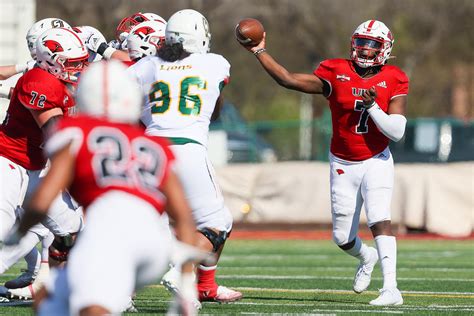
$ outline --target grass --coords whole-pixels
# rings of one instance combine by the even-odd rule
[[[282,314],[366,315],[389,314],[424,315],[474,315],[474,241],[423,240],[411,241],[407,240],[399,241],[398,264],[398,284],[403,293],[405,302],[404,306],[380,308],[368,305],[369,301],[378,295],[377,289],[381,288],[382,282],[379,265],[374,273],[372,283],[368,291],[359,295],[351,292],[352,280],[357,260],[347,256],[329,241],[307,241],[229,240],[220,263],[218,271],[218,282],[223,285],[240,290],[244,293],[244,300],[230,304],[204,303],[200,314],[219,315]],[[161,285],[152,285],[141,291],[137,296],[136,303],[139,312],[130,315],[164,315],[170,300],[170,296]],[[0,307],[0,314],[9,315],[31,315],[28,307]],[[7,274],[17,273],[20,266],[16,265]],[[2,276],[0,280],[5,281],[8,277]]]

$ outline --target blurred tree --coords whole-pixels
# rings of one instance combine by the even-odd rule
[[[311,73],[323,59],[339,57],[347,58],[349,54],[350,36],[358,24],[369,19],[379,19],[388,25],[395,37],[395,44],[392,54],[398,57],[389,62],[399,66],[407,73],[411,81],[408,113],[409,117],[454,115],[464,118],[473,118],[474,91],[473,86],[473,59],[474,35],[472,19],[474,15],[474,1],[470,0],[378,0],[360,0],[356,1],[342,0],[181,0],[168,1],[148,0],[67,0],[37,0],[38,19],[55,16],[62,18],[74,25],[92,25],[101,30],[108,39],[112,39],[117,25],[122,18],[139,11],[156,13],[167,19],[173,12],[190,7],[200,11],[209,19],[212,35],[212,50],[223,55],[232,63],[231,83],[224,93],[235,104],[240,108],[246,118],[253,120],[292,119],[297,115],[300,97],[297,93],[280,88],[259,66],[254,57],[238,45],[234,38],[234,27],[243,17],[253,17],[263,21],[267,34],[267,46],[275,58],[292,71]],[[315,115],[321,115],[328,104],[322,97],[314,97]]]

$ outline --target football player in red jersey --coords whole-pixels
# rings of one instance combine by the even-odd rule
[[[67,268],[67,279],[70,292],[69,305],[71,315],[101,315],[120,314],[129,294],[138,286],[143,286],[154,281],[166,271],[171,250],[171,237],[166,216],[162,216],[166,205],[167,212],[176,222],[177,238],[186,244],[185,257],[201,253],[188,245],[195,245],[195,225],[181,186],[172,168],[174,157],[165,139],[145,135],[144,130],[138,126],[141,110],[141,94],[137,83],[126,74],[126,67],[117,61],[93,63],[83,75],[77,91],[77,100],[79,111],[82,115],[59,122],[54,134],[46,143],[45,150],[51,158],[51,168],[33,196],[17,231],[12,232],[6,243],[14,243],[34,224],[44,218],[53,199],[61,189],[69,188],[71,194],[85,209],[87,225],[80,235],[71,253]],[[197,296],[196,286],[191,272],[192,266],[188,264],[188,273],[184,273],[182,281],[188,283],[186,294]],[[192,310],[181,311],[186,315],[194,312],[192,304],[186,304]],[[59,311],[50,306],[50,311]],[[65,293],[56,293],[61,297]],[[43,315],[51,315],[44,311]]]
[[[0,167],[2,176],[0,180],[0,241],[13,225],[24,199],[33,186],[37,183],[46,164],[46,160],[42,154],[43,131],[50,125],[68,113],[74,104],[72,96],[67,87],[65,82],[74,82],[87,61],[88,54],[83,44],[72,31],[61,28],[51,28],[37,37],[35,47],[38,67],[32,69],[20,78],[15,87],[5,119],[0,129]],[[2,248],[0,255],[1,268],[2,272],[12,264],[11,251]],[[30,251],[38,241],[32,240],[30,249],[22,243],[22,251]],[[36,232],[40,237],[42,232]],[[15,284],[16,288],[22,284]],[[16,253],[17,258],[22,256]]]
[[[244,46],[255,55],[268,74],[274,78],[277,83],[286,88],[313,94],[322,94],[328,99],[332,117],[333,132],[330,153],[330,173],[331,203],[333,223],[333,238],[336,244],[348,254],[361,260],[354,279],[353,290],[359,294],[368,288],[374,266],[380,257],[383,279],[383,287],[379,297],[371,301],[371,305],[399,305],[404,303],[396,281],[396,241],[391,229],[390,206],[394,179],[393,160],[388,146],[389,140],[398,141],[403,137],[406,123],[405,112],[408,90],[408,78],[398,67],[386,64],[390,56],[394,41],[393,35],[384,23],[374,20],[369,20],[358,26],[352,36],[350,59],[331,59],[321,62],[313,74],[291,73],[272,58],[265,48],[265,36],[259,44],[252,47]],[[364,203],[369,226],[374,237],[377,249],[365,245],[357,235],[362,204]]]

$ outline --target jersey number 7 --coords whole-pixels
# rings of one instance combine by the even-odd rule
[[[359,111],[361,112],[360,116],[359,121],[356,127],[356,133],[360,134],[364,134],[368,132],[368,123],[367,125],[369,114],[363,105],[363,101],[361,100],[356,100],[354,109],[355,111]]]

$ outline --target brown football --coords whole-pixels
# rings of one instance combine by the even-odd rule
[[[263,38],[264,31],[264,27],[258,20],[251,18],[247,18],[242,20],[236,25],[235,32],[236,37],[238,41],[242,44],[246,46],[255,46],[259,44]]]

